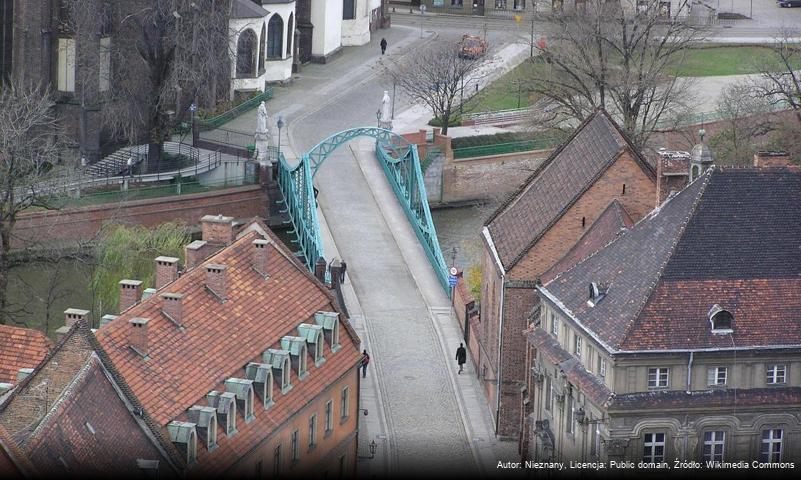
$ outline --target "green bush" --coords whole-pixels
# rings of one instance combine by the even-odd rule
[[[499,144],[506,143],[510,143],[551,137],[551,135],[540,132],[504,132],[490,135],[483,135],[464,137],[460,137],[452,139],[452,148],[456,149],[460,148]]]
[[[457,113],[451,116],[449,124],[449,128],[459,126],[461,125],[461,118]],[[434,127],[442,127],[442,121],[437,117],[431,119],[427,124]]]

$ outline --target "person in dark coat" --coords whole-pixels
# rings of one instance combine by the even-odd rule
[[[340,284],[344,283],[345,279],[345,275],[347,267],[347,266],[346,262],[342,261],[341,262],[340,266],[341,265],[339,273],[340,277]]]
[[[362,370],[362,374],[363,378],[366,378],[367,365],[369,364],[370,358],[369,354],[367,353],[366,348],[363,352],[363,355],[361,363]]]
[[[460,368],[458,372],[460,375],[463,371],[463,367],[466,362],[466,350],[461,342],[456,352],[456,359]]]
[[[382,38],[380,42],[381,52],[382,55],[384,55],[387,47],[387,42],[385,38]]]

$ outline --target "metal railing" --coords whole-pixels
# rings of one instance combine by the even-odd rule
[[[471,158],[520,152],[543,150],[555,147],[559,143],[559,139],[549,138],[543,138],[539,139],[523,140],[519,141],[463,147],[453,149],[454,159],[458,159]]]
[[[203,119],[195,118],[195,126],[201,131],[209,130],[218,128],[224,124],[244,113],[258,106],[263,101],[267,101],[273,97],[273,87],[267,86],[265,91],[245,101],[233,108],[219,115],[212,117]]]

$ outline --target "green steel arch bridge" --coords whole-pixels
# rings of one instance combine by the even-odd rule
[[[346,130],[333,134],[320,142],[303,155],[296,165],[290,166],[279,151],[278,182],[285,201],[285,212],[289,218],[298,241],[299,250],[298,255],[312,272],[318,258],[325,258],[317,213],[312,179],[324,162],[333,151],[357,137],[367,136],[376,139],[376,156],[381,165],[398,200],[402,206],[446,294],[450,296],[451,290],[448,281],[448,269],[440,248],[427,199],[417,147],[392,131],[376,127],[361,127]]]

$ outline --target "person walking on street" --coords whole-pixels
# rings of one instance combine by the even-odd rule
[[[343,284],[345,280],[345,275],[347,267],[347,266],[346,262],[342,261],[341,260],[341,265],[339,274],[340,276],[340,284]]]
[[[387,42],[385,38],[382,38],[380,42],[381,52],[382,55],[384,55],[387,47]]]
[[[463,371],[463,367],[466,362],[466,350],[461,342],[460,345],[456,352],[456,359],[460,368],[458,372],[460,375]]]
[[[362,375],[363,378],[366,378],[367,365],[369,364],[370,358],[369,354],[367,353],[366,348],[363,352],[363,356],[361,361]]]

